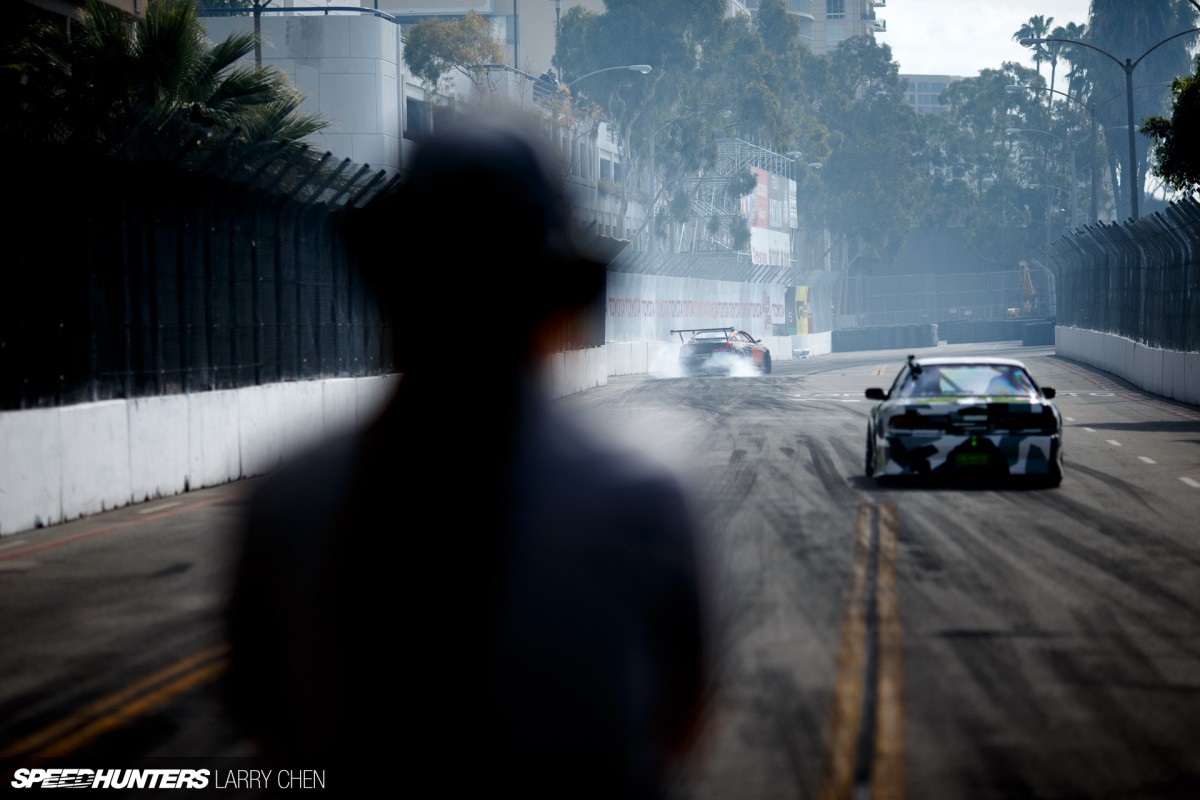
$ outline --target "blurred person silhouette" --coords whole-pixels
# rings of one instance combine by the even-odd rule
[[[346,218],[346,244],[389,308],[400,380],[384,412],[362,431],[327,442],[267,477],[249,502],[228,618],[231,653],[227,695],[234,718],[268,760],[315,769],[325,761],[348,766],[329,780],[347,781],[358,770],[363,791],[400,783],[437,787],[436,795],[538,798],[656,798],[695,740],[707,681],[706,597],[694,511],[680,481],[666,470],[612,446],[556,405],[540,380],[546,342],[570,316],[602,297],[607,266],[572,237],[571,208],[552,145],[524,122],[494,116],[464,119],[420,142],[406,179]]]

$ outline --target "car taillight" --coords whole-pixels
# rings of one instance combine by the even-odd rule
[[[912,430],[940,430],[945,427],[944,422],[937,418],[915,415],[910,416],[899,416],[891,418],[888,422],[889,428],[893,430],[905,431]]]
[[[1047,434],[1055,434],[1059,432],[1058,420],[1051,407],[1044,406],[1041,413],[1037,417],[1038,424],[1042,433]]]

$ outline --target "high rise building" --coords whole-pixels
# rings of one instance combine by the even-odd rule
[[[875,33],[887,30],[885,21],[877,17],[875,9],[886,5],[886,0],[785,0],[789,12],[800,20],[800,37],[815,53],[830,53],[843,40],[862,35],[874,37]],[[739,0],[752,14],[758,10],[761,0]]]
[[[945,107],[940,102],[940,95],[951,83],[963,79],[959,76],[907,74],[901,74],[900,79],[907,80],[908,85],[905,95],[905,101],[920,113],[926,113],[944,111]]]

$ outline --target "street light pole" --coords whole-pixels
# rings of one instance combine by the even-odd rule
[[[1136,221],[1139,217],[1138,200],[1141,190],[1138,166],[1136,159],[1133,95],[1133,73],[1137,66],[1150,53],[1162,45],[1182,36],[1200,31],[1200,27],[1195,27],[1175,34],[1157,43],[1144,52],[1135,60],[1127,57],[1123,62],[1117,57],[1106,51],[1089,43],[1074,39],[1055,37],[1033,37],[1021,39],[1019,43],[1026,47],[1036,44],[1055,42],[1080,45],[1091,49],[1105,56],[1123,68],[1126,78],[1127,112],[1130,185],[1131,218]]]
[[[652,71],[652,66],[645,64],[635,64],[633,65],[627,65],[607,67],[589,72],[565,84],[563,88],[568,88],[578,82],[586,78],[599,73],[616,70],[624,70],[638,72],[644,75]]]
[[[255,64],[256,68],[261,68],[262,64],[261,35],[261,20],[262,10],[271,4],[272,0],[253,0],[253,13],[255,44],[254,52],[255,56]]]

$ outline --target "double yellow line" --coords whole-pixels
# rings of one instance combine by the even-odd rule
[[[0,747],[0,758],[12,759],[57,758],[67,756],[92,742],[109,731],[125,726],[138,718],[161,708],[176,697],[194,688],[217,678],[227,667],[229,648],[228,644],[219,644],[184,658],[115,692],[88,704],[77,711],[30,735]]]
[[[817,800],[844,800],[865,794],[872,800],[904,800],[905,786],[901,637],[895,574],[897,513],[893,504],[862,502],[858,509],[855,546],[851,564],[850,583],[845,606],[825,754]]]

